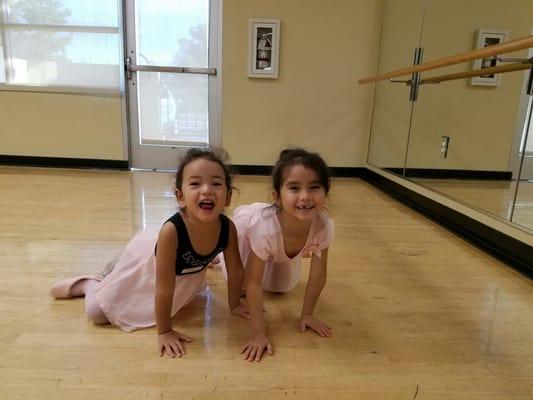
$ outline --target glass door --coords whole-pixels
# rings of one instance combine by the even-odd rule
[[[217,71],[219,60],[218,46],[219,14],[218,0],[126,0],[126,75],[127,81],[131,168],[154,169],[176,169],[179,157],[191,147],[203,147],[220,144],[220,118],[219,107],[220,87]]]

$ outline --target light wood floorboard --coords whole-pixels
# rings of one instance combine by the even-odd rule
[[[358,179],[336,179],[328,208],[336,224],[335,238],[330,251],[329,279],[315,312],[334,327],[334,336],[325,340],[309,332],[299,333],[294,324],[301,308],[305,276],[293,292],[283,295],[266,295],[266,317],[277,353],[260,363],[246,363],[238,353],[249,332],[249,322],[228,315],[223,279],[217,271],[208,272],[210,290],[180,313],[174,323],[195,339],[184,359],[160,358],[156,351],[155,328],[127,334],[114,327],[97,327],[85,320],[83,299],[58,301],[49,297],[48,290],[57,279],[85,272],[100,271],[138,229],[158,226],[177,209],[172,193],[172,175],[156,173],[0,167],[0,367],[0,399],[10,399],[249,399],[331,399],[410,400],[414,399],[517,400],[533,399],[533,283],[470,244]],[[268,177],[239,177],[232,208],[245,203],[268,200]]]

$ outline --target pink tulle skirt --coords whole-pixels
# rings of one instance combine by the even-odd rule
[[[112,270],[95,288],[96,298],[101,308],[111,323],[128,332],[138,329],[155,326],[155,257],[154,250],[158,235],[158,231],[142,231],[132,238],[118,258]],[[205,282],[206,268],[200,272],[188,275],[176,276],[176,281],[171,313],[172,317],[182,308],[188,304],[199,293],[207,287]]]

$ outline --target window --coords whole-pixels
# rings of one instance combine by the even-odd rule
[[[94,88],[105,89],[118,89],[120,85],[120,53],[119,0],[93,0],[89,1],[71,0],[0,0],[2,11],[0,22],[0,82],[9,85],[20,85]]]

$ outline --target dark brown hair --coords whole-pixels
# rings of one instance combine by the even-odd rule
[[[272,175],[272,181],[273,189],[276,193],[279,196],[287,171],[295,165],[301,165],[314,171],[318,176],[320,184],[325,189],[326,195],[329,191],[331,182],[331,173],[326,163],[318,153],[312,153],[300,148],[282,150],[276,163],[273,168]]]
[[[179,164],[176,175],[175,184],[175,188],[181,191],[184,168],[190,163],[198,159],[205,159],[216,163],[220,165],[224,172],[225,184],[229,193],[233,188],[232,184],[233,176],[231,169],[227,163],[229,159],[228,153],[222,149],[213,149],[191,148],[186,154]]]

